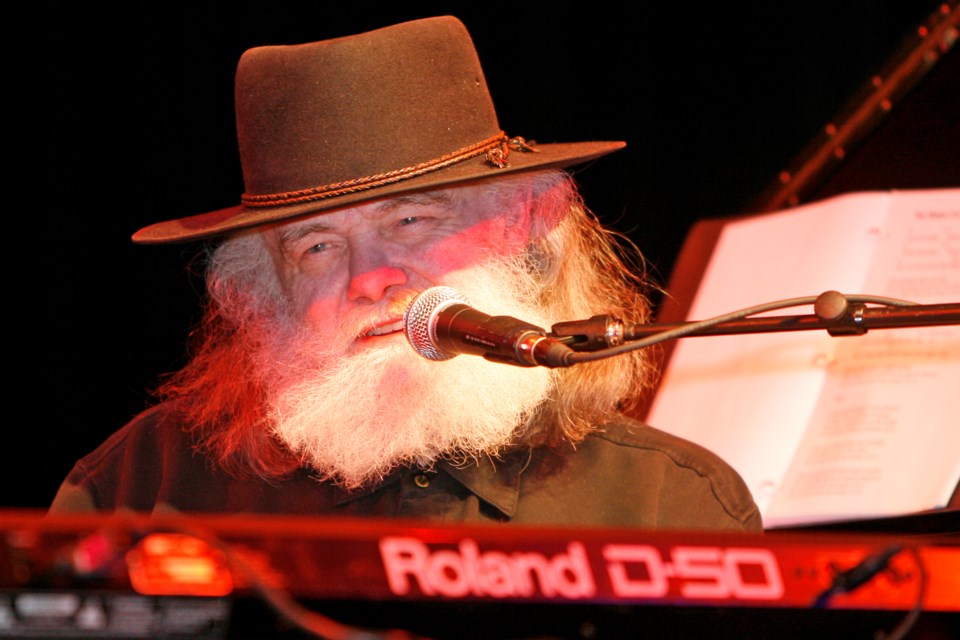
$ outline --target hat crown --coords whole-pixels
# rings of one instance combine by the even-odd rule
[[[258,47],[245,52],[237,67],[235,96],[238,138],[246,192],[250,195],[276,194],[323,187],[411,167],[478,143],[500,132],[494,107],[470,36],[460,21],[449,16],[412,21],[349,37],[306,44]]]

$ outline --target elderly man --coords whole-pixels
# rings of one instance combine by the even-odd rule
[[[418,294],[441,284],[461,293],[477,309],[547,327],[562,321],[609,313],[634,324],[649,319],[643,276],[614,234],[602,228],[581,201],[571,177],[564,169],[620,149],[622,142],[534,143],[501,131],[469,34],[457,19],[442,17],[404,23],[363,34],[302,45],[254,48],[242,56],[236,74],[237,125],[246,192],[237,207],[151,225],[133,235],[144,244],[212,240],[207,262],[208,305],[188,366],[163,381],[157,402],[75,465],[54,500],[50,511],[109,510],[266,513],[425,518],[443,521],[761,530],[759,512],[739,475],[713,453],[624,416],[624,408],[651,378],[650,367],[641,351],[568,367],[514,366],[472,356],[424,358],[408,344],[404,315]]]

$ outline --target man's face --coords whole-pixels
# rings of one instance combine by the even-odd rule
[[[552,378],[550,369],[514,367],[465,356],[440,362],[423,359],[407,344],[402,319],[410,300],[424,289],[441,284],[456,288],[481,309],[525,319],[542,327],[547,320],[537,302],[538,285],[518,258],[528,243],[529,215],[524,202],[494,204],[480,187],[469,186],[372,202],[295,221],[266,232],[283,292],[290,298],[293,326],[285,309],[281,327],[263,333],[257,358],[267,394],[267,418],[275,435],[320,477],[335,479],[351,489],[381,478],[400,463],[430,464],[442,456],[472,456],[500,451],[548,393]]]
[[[447,281],[451,276],[493,256],[507,256],[521,251],[530,230],[521,207],[505,212],[493,205],[480,186],[461,187],[390,198],[297,220],[269,231],[267,241],[273,254],[281,286],[292,302],[294,315],[320,334],[332,334],[346,322],[355,321],[357,338],[349,350],[402,338],[402,316],[409,302],[419,291]]]

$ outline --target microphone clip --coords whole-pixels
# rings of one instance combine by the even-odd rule
[[[548,336],[556,338],[562,341],[575,351],[588,352],[596,351],[625,344],[625,327],[623,321],[611,315],[605,315],[596,315],[586,320],[568,321],[558,323],[553,325]]]

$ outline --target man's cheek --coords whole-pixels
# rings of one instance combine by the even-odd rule
[[[319,299],[315,299],[306,304],[301,315],[305,324],[313,331],[318,334],[325,335],[333,335],[340,324],[340,319],[337,312],[337,305],[328,300]]]
[[[455,234],[445,237],[431,244],[424,254],[424,259],[444,272],[454,271],[462,268],[475,266],[495,255],[503,253],[505,248],[504,231],[502,221],[497,219],[481,222]]]

